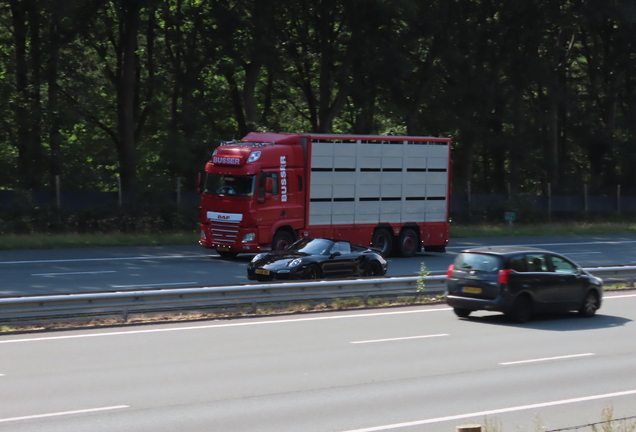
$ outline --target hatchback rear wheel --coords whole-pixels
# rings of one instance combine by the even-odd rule
[[[470,314],[472,311],[473,310],[462,308],[457,308],[457,307],[453,309],[453,310],[456,315],[457,316],[461,318],[467,318]]]
[[[515,300],[511,309],[506,315],[513,321],[517,323],[524,323],[529,321],[532,315],[532,302],[530,298],[526,295],[521,295]]]

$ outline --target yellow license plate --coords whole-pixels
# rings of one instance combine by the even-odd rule
[[[256,269],[255,272],[256,274],[269,275],[270,273],[270,271],[269,270],[261,269]]]
[[[218,248],[217,246],[217,251],[226,252],[230,251],[230,248],[227,246],[219,246]]]
[[[463,292],[468,293],[478,294],[482,293],[482,289],[477,287],[470,287],[466,286],[468,287],[463,287]]]

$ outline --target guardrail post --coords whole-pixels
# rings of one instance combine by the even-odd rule
[[[547,184],[548,204],[548,222],[552,224],[552,197],[551,182]]]
[[[128,320],[128,308],[124,308],[122,312],[122,318],[123,322],[127,322]]]

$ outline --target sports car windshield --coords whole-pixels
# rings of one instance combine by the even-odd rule
[[[287,251],[294,252],[300,252],[314,255],[321,254],[326,254],[332,246],[333,242],[329,240],[323,239],[302,239],[291,245]]]
[[[226,175],[210,173],[207,173],[205,179],[203,192],[207,194],[218,195],[247,196],[253,196],[255,183],[255,175]]]

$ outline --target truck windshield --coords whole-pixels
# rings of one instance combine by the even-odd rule
[[[227,175],[207,173],[205,179],[203,193],[215,195],[248,196],[253,196],[256,176],[252,175]]]

